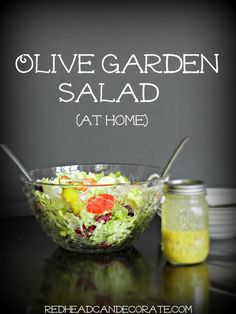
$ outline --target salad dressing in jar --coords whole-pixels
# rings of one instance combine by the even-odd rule
[[[196,264],[204,261],[208,255],[209,249],[208,207],[205,197],[206,191],[204,183],[198,180],[174,180],[165,184],[164,191],[165,199],[162,208],[162,239],[163,253],[165,257],[170,263],[180,265]]]

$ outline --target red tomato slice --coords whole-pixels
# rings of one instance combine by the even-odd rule
[[[86,208],[88,212],[96,214],[101,214],[105,211],[108,211],[112,209],[114,205],[114,198],[112,195],[106,194],[100,194],[100,195],[89,198]]]

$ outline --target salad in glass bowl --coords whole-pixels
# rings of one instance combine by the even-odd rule
[[[158,168],[138,165],[92,164],[94,165],[78,165],[59,167],[29,171],[33,181],[29,181],[21,176],[24,191],[34,214],[46,234],[54,240],[57,244],[66,249],[72,251],[92,253],[116,251],[127,247],[135,239],[144,232],[156,212],[161,198],[164,181],[160,179],[157,173]]]

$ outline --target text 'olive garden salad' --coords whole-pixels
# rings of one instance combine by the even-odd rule
[[[143,184],[131,184],[128,178],[123,175],[119,172],[106,174],[80,171],[74,171],[69,173],[58,173],[55,178],[44,178],[37,180],[31,201],[31,205],[36,216],[45,232],[64,248],[71,250],[85,252],[90,252],[119,249],[129,244],[133,239],[144,231],[147,225],[156,212],[161,190],[159,185],[150,186]]]

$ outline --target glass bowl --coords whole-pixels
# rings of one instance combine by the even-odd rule
[[[123,164],[82,164],[78,165],[62,166],[51,168],[29,171],[32,181],[29,181],[23,177],[20,178],[25,195],[34,214],[44,232],[54,241],[60,246],[67,250],[88,253],[100,253],[116,251],[120,250],[128,246],[139,236],[145,231],[156,213],[161,200],[164,180],[160,180],[157,167],[141,165]],[[101,184],[86,180],[75,180],[66,182],[67,174],[71,177],[78,177],[79,172],[93,173],[98,174],[102,173],[106,175],[110,174],[120,176],[121,174],[129,179],[129,182],[124,182],[112,184],[104,182]],[[64,179],[56,183],[51,181],[58,177]]]

